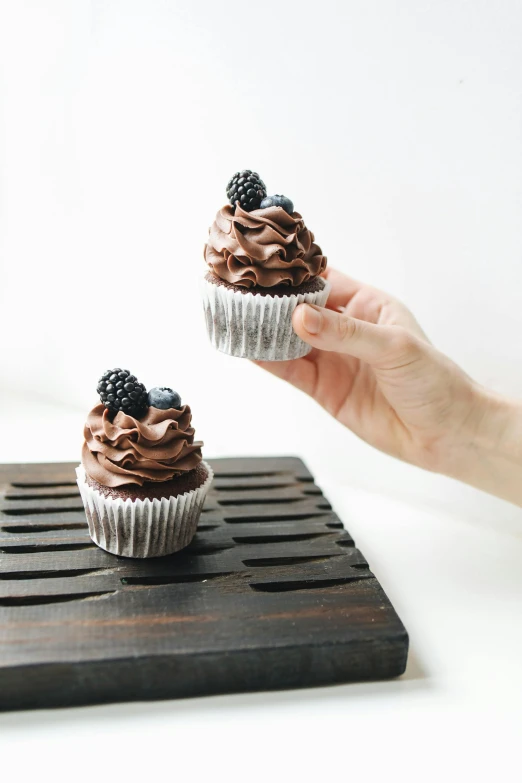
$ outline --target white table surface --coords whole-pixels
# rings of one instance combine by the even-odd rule
[[[5,780],[104,780],[139,781],[165,774],[169,780],[286,781],[303,780],[432,781],[522,780],[519,757],[522,718],[522,511],[476,494],[483,507],[490,510],[476,521],[457,504],[458,511],[428,502],[423,495],[407,500],[328,478],[327,471],[312,466],[319,482],[370,563],[410,632],[410,656],[406,674],[398,680],[276,693],[253,694],[49,711],[0,714],[0,777]],[[0,397],[0,462],[74,459],[83,415],[44,402],[31,404]],[[63,433],[42,445],[42,439],[20,438],[21,431]]]

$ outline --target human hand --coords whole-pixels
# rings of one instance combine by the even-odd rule
[[[314,348],[309,355],[301,359],[284,362],[262,362],[258,364],[311,396],[330,413],[361,438],[384,452],[429,470],[456,475],[460,464],[479,435],[487,406],[487,393],[450,360],[433,347],[411,313],[402,303],[385,293],[345,276],[334,269],[328,269],[327,277],[332,286],[327,309],[303,304],[294,312],[293,325],[296,333]]]

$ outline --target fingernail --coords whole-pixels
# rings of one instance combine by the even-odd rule
[[[314,335],[318,334],[321,330],[323,317],[321,313],[311,305],[305,305],[303,310],[302,323],[307,332]]]

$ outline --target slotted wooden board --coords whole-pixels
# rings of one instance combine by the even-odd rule
[[[409,639],[404,627],[358,549],[300,459],[279,457],[223,459],[212,462],[216,477],[204,509],[196,538],[186,550],[173,556],[142,561],[119,558],[102,551],[91,542],[72,464],[0,465],[0,709],[19,709],[167,698],[320,685],[397,676],[405,670]]]

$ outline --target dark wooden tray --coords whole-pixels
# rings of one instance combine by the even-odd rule
[[[90,540],[72,464],[0,465],[0,709],[36,708],[311,686],[398,676],[406,669],[408,634],[366,562],[302,462],[294,458],[238,458],[212,461],[216,479],[205,506],[196,538],[186,550],[170,557],[141,561],[118,558],[98,549]]]

